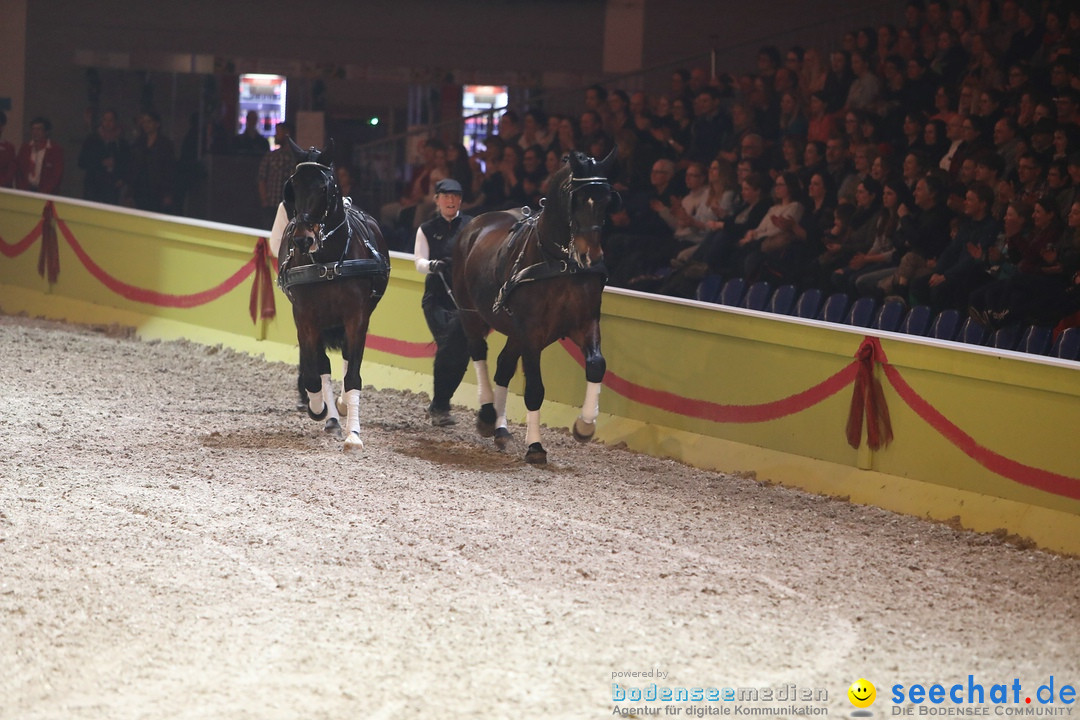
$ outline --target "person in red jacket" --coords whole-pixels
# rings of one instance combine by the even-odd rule
[[[14,146],[9,142],[2,139],[7,120],[6,114],[0,109],[0,187],[4,187],[8,188],[13,187],[16,173],[16,152]]]
[[[51,124],[47,118],[37,117],[30,121],[31,135],[30,140],[21,147],[17,159],[16,188],[49,194],[57,194],[63,177],[64,161],[62,148],[50,140]]]

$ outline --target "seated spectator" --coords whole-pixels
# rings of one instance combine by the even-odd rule
[[[807,129],[806,136],[808,141],[825,143],[831,137],[838,132],[835,116],[827,111],[825,94],[818,92],[811,95],[808,102],[809,113],[807,119]]]
[[[902,219],[893,239],[899,261],[893,274],[878,282],[880,297],[897,296],[906,300],[910,283],[919,277],[930,273],[949,240],[949,223],[951,216],[945,205],[945,185],[942,175],[930,173],[917,182],[913,196],[915,207],[909,207],[903,204],[896,208],[896,215]],[[909,213],[910,221],[904,219]]]
[[[539,145],[543,150],[549,145],[552,139],[547,133],[547,118],[543,111],[535,108],[530,108],[524,112],[522,119],[521,132],[518,143],[523,150]]]
[[[900,263],[895,240],[900,223],[908,214],[900,216],[900,207],[911,207],[913,201],[901,179],[891,178],[882,184],[882,206],[878,216],[874,221],[875,225],[872,245],[864,252],[857,252],[845,267],[834,272],[832,279],[835,288],[853,295],[877,297],[881,280],[891,276]]]
[[[851,85],[855,78],[850,67],[850,56],[845,50],[834,50],[830,55],[830,68],[827,74],[822,92],[827,100],[827,112],[834,113],[840,111],[846,104]]]
[[[1044,177],[1044,162],[1041,156],[1033,152],[1027,152],[1019,157],[1017,167],[1017,179],[1014,185],[1014,198],[1033,206],[1037,199],[1041,198],[1046,190],[1046,183]]]
[[[857,50],[851,53],[851,67],[854,77],[849,87],[844,105],[849,110],[858,110],[871,111],[876,109],[881,93],[881,82],[873,71],[867,54],[861,50]]]
[[[605,258],[609,269],[609,284],[625,287],[631,279],[647,274],[658,268],[666,266],[674,255],[676,246],[673,229],[675,222],[670,209],[674,195],[675,166],[671,160],[662,159],[655,161],[651,174],[651,184],[648,192],[629,193],[622,209],[611,215],[612,228],[604,237]]]
[[[800,224],[805,208],[802,202],[802,187],[795,173],[785,172],[778,177],[773,185],[774,203],[756,227],[750,230],[738,241],[739,251],[734,264],[735,271],[749,283],[760,279],[762,266],[767,259],[781,258],[794,239],[794,228]]]
[[[810,180],[813,174],[818,172],[828,175],[828,172],[825,159],[827,150],[825,142],[820,142],[812,141],[807,143],[804,149],[803,158],[802,169],[799,173],[801,182],[803,186],[809,188]]]
[[[805,138],[808,132],[808,121],[802,112],[797,94],[790,91],[784,93],[780,96],[779,135],[782,138],[790,137]]]
[[[832,229],[834,221],[835,201],[828,174],[819,171],[812,174],[807,185],[807,195],[804,205],[805,209],[800,222],[791,226],[789,242],[781,248],[763,257],[760,269],[760,277],[776,284],[787,284],[804,285],[808,266],[823,252],[823,238]]]
[[[927,304],[935,310],[954,308],[966,311],[968,299],[977,286],[985,281],[986,258],[1000,231],[999,223],[988,214],[993,201],[993,191],[984,186],[976,186],[966,192],[963,214],[954,236],[938,258],[931,274],[915,279],[911,282],[910,295],[912,304]]]
[[[704,163],[710,162],[720,151],[724,139],[733,129],[732,122],[723,111],[718,93],[715,88],[707,87],[696,96],[694,102],[694,120],[691,126],[691,135],[690,144],[685,153],[688,160]]]
[[[560,157],[564,157],[579,147],[580,141],[578,130],[575,121],[571,118],[563,116],[559,120],[556,134],[549,145],[549,149],[555,151]]]

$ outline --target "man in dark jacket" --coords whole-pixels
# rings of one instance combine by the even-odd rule
[[[454,425],[457,421],[450,415],[450,403],[468,367],[469,358],[466,338],[460,320],[459,313],[450,289],[451,261],[456,240],[461,230],[472,217],[459,212],[463,191],[459,182],[453,179],[443,179],[436,183],[434,196],[438,215],[419,226],[415,237],[414,253],[416,270],[427,276],[421,303],[425,319],[436,343],[433,373],[433,395],[428,411],[432,424],[436,426]]]

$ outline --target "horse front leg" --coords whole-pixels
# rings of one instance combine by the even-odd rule
[[[606,371],[606,362],[601,352],[599,322],[593,322],[578,343],[585,359],[586,391],[581,413],[572,425],[572,435],[578,442],[588,442],[594,436],[599,409],[599,396]]]
[[[508,393],[508,386],[516,372],[521,353],[518,343],[512,338],[508,337],[506,343],[497,360],[492,408],[495,416],[494,441],[499,450],[504,450],[508,443],[511,436],[508,427],[506,408]]]
[[[362,451],[365,447],[360,435],[360,395],[362,384],[360,369],[364,353],[369,323],[369,312],[365,309],[361,321],[347,324],[346,335],[346,347],[343,352],[345,370],[343,382],[343,394],[346,410],[344,451]]]
[[[313,331],[298,331],[299,355],[299,382],[301,389],[305,391],[307,397],[306,410],[311,419],[319,421],[325,419],[329,410],[323,396],[323,385],[321,374],[323,363],[327,361],[320,334],[317,329]],[[302,327],[301,322],[297,318],[297,326]]]
[[[544,400],[545,390],[541,375],[540,358],[541,350],[530,348],[521,353],[522,367],[525,377],[525,404],[527,411],[527,423],[526,442],[528,446],[525,458],[526,462],[534,464],[546,464],[547,454],[541,444],[540,423],[540,409]]]

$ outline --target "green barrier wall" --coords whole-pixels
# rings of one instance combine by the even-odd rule
[[[608,366],[597,439],[727,472],[751,472],[760,478],[934,519],[953,520],[979,531],[1004,530],[1058,551],[1080,552],[1080,457],[1071,442],[1080,426],[1080,364],[740,310],[611,290],[604,295],[603,347]],[[273,360],[296,361],[295,334],[287,299],[273,287],[274,314],[260,296],[274,277],[255,230],[184,220],[11,191],[0,192],[0,309],[75,321],[132,325],[142,337],[177,338],[223,344]],[[373,318],[363,375],[374,386],[427,391],[433,347],[418,306],[423,285],[408,256],[394,256],[390,286]],[[586,385],[580,356],[574,348],[554,344],[544,354],[545,425],[566,427],[576,416]],[[871,451],[864,403],[852,405],[856,387],[871,388],[871,377],[880,384],[892,432],[892,440]],[[865,425],[855,448],[845,432],[853,412]],[[53,284],[37,270],[51,257],[60,268]],[[455,401],[475,406],[475,386],[464,384]],[[511,397],[511,420],[524,421],[520,397]],[[510,388],[520,396],[520,376]],[[493,337],[492,358],[502,342]],[[47,227],[56,226],[54,244]]]

